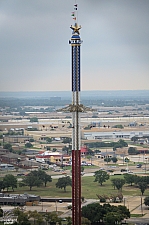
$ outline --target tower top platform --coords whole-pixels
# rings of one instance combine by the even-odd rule
[[[77,25],[79,24],[75,23],[73,27],[71,24],[70,28],[72,29],[72,36],[70,42],[69,40],[69,44],[76,46],[76,45],[80,45],[82,42],[80,36],[80,31],[79,31],[81,28],[82,27]]]

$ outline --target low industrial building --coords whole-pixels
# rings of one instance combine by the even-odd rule
[[[131,130],[133,129],[127,130],[117,130],[113,129],[113,130],[106,128],[108,129],[102,129],[94,130],[96,129],[86,130],[88,131],[84,130],[82,132],[82,139],[88,140],[109,139],[118,139],[116,140],[123,139],[130,139],[135,136],[138,137],[149,136],[149,130]]]
[[[9,164],[0,164],[0,171],[11,171],[15,170],[15,167],[13,165]]]
[[[3,137],[3,141],[6,143],[25,143],[31,139],[33,138],[33,136],[25,135],[26,136],[22,135],[8,135]]]
[[[44,162],[56,164],[59,164],[63,162],[63,164],[64,164],[70,161],[70,156],[65,154],[61,154],[57,152],[54,152],[46,151],[44,152],[40,152],[40,154],[36,155],[36,161],[39,162],[43,163]]]
[[[22,205],[20,206],[29,205],[38,205],[38,204],[40,200],[40,196],[25,194],[8,194],[0,193],[0,205]]]
[[[12,153],[9,152],[9,153],[1,155],[1,161],[5,163],[13,164],[17,165],[15,164],[19,164],[19,162],[26,159],[26,156],[21,155]]]

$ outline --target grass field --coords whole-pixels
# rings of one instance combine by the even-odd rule
[[[118,192],[118,190],[113,188],[111,183],[110,179],[101,186],[96,182],[94,182],[94,177],[82,177],[82,196],[86,198],[96,199],[98,197],[95,195],[100,194],[100,195],[104,194],[106,195],[117,194]],[[67,197],[71,197],[71,188],[69,185],[66,189],[66,191],[65,193],[63,189],[56,188],[55,183],[56,185],[57,179],[53,179],[53,181],[52,182],[47,184],[47,187],[41,186],[43,187],[33,187],[31,192],[30,190],[29,192],[29,187],[19,187],[19,184],[17,189],[15,189],[14,193],[20,193],[18,194],[25,193],[30,193],[42,196],[53,197],[58,198]],[[125,184],[122,191],[123,195],[127,195],[134,196],[140,195],[140,191],[139,188]],[[149,189],[147,189],[144,194],[145,195],[149,195]],[[124,176],[114,176],[115,179],[117,177],[121,178]],[[113,176],[111,177],[112,179],[113,177]],[[11,190],[10,188],[10,190],[9,193]]]

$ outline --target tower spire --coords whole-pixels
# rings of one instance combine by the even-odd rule
[[[78,4],[76,2],[76,0],[75,0],[74,7],[74,11],[72,12],[73,20],[76,20],[74,21],[78,22]]]

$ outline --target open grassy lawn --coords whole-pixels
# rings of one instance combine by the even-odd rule
[[[103,194],[107,195],[116,194],[118,193],[117,189],[114,190],[113,186],[111,185],[111,181],[109,180],[114,177],[112,176],[111,177],[111,178],[101,186],[96,182],[94,182],[94,177],[82,177],[82,196],[86,198],[91,198],[95,199],[97,198],[97,194],[101,195]],[[41,186],[43,187],[33,187],[31,192],[29,189],[29,187],[20,187],[18,186],[17,190],[16,188],[14,193],[29,193],[38,195],[43,196],[59,198],[66,197],[71,197],[71,188],[69,185],[66,189],[66,191],[65,193],[63,189],[56,188],[55,183],[56,185],[57,179],[53,179],[53,181],[52,182],[47,184],[47,187]],[[133,196],[140,195],[140,191],[139,188],[132,186],[132,187],[127,184],[125,184],[122,191],[123,195],[128,195]],[[147,189],[144,195],[149,195],[149,189]],[[123,178],[123,176],[114,176],[115,177],[114,178],[119,177]]]
[[[84,177],[82,180],[82,196],[84,196],[86,198],[97,198],[96,194],[102,195],[103,194],[108,195],[113,194],[117,194],[118,192],[118,190],[116,188],[114,191],[113,185],[112,187],[110,179],[114,178],[113,177],[113,175],[107,182],[103,183],[103,185],[101,186],[96,182],[94,182],[94,177]],[[134,196],[140,195],[140,191],[139,188],[125,184],[122,191],[123,195],[127,195]],[[145,195],[149,195],[149,191],[148,188],[145,192]],[[122,178],[122,176],[114,176],[115,179],[117,177]]]
[[[69,185],[66,189],[66,191],[65,193],[63,189],[56,188],[55,183],[56,185],[57,179],[53,179],[52,182],[48,183],[50,182],[47,183],[47,187],[42,186],[40,187],[33,187],[31,192],[29,189],[29,187],[25,186],[27,187],[21,187],[17,186],[19,187],[14,191],[16,192],[22,194],[20,193],[25,193],[38,195],[42,196],[53,197],[51,198],[56,197],[54,198],[63,197],[71,197],[71,188]]]

